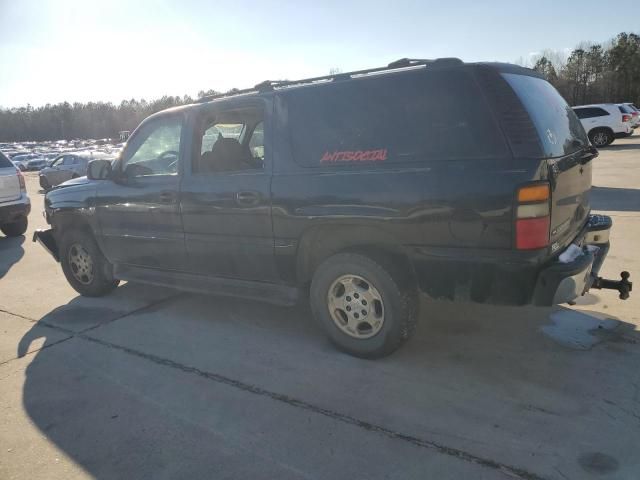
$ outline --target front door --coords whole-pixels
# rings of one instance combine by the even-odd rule
[[[101,230],[102,242],[107,258],[113,263],[117,263],[163,269],[185,270],[185,255],[184,238],[178,200],[179,175],[182,153],[183,118],[181,113],[150,120],[141,125],[130,139],[119,162],[115,165],[114,170],[117,177],[115,181],[100,182],[98,189],[97,213]]]
[[[268,137],[269,125],[264,122],[264,109],[262,105],[229,107],[204,113],[195,121],[191,167],[181,183],[181,202],[187,254],[192,270],[204,274],[254,280],[273,280],[277,278],[274,259],[274,249],[271,220],[270,184],[271,178],[269,167],[270,155]]]

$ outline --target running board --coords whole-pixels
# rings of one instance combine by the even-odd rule
[[[197,293],[210,294],[255,300],[282,306],[294,306],[301,297],[301,289],[294,286],[272,283],[235,279],[153,269],[119,264],[114,266],[114,277],[123,281],[137,282]]]

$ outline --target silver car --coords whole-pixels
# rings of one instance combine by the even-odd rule
[[[90,160],[95,159],[91,156],[68,153],[57,156],[51,164],[51,165],[40,170],[39,177],[40,185],[44,190],[48,190],[55,186],[68,180],[86,175],[87,167]]]

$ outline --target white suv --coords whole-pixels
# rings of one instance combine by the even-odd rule
[[[611,144],[615,138],[620,138],[628,136],[633,133],[633,129],[631,125],[632,116],[622,113],[616,104],[595,104],[593,105],[576,106],[572,108],[580,120],[592,144],[597,147],[602,147]]]
[[[20,171],[5,155],[0,152],[0,230],[7,236],[12,237],[19,236],[25,233],[28,224],[27,217],[30,211],[30,200],[27,195],[24,177]]]

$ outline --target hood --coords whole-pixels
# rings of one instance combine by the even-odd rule
[[[58,189],[68,187],[79,185],[87,185],[92,183],[94,182],[90,180],[85,176],[81,177],[80,177],[68,180],[56,186],[54,189]]]

